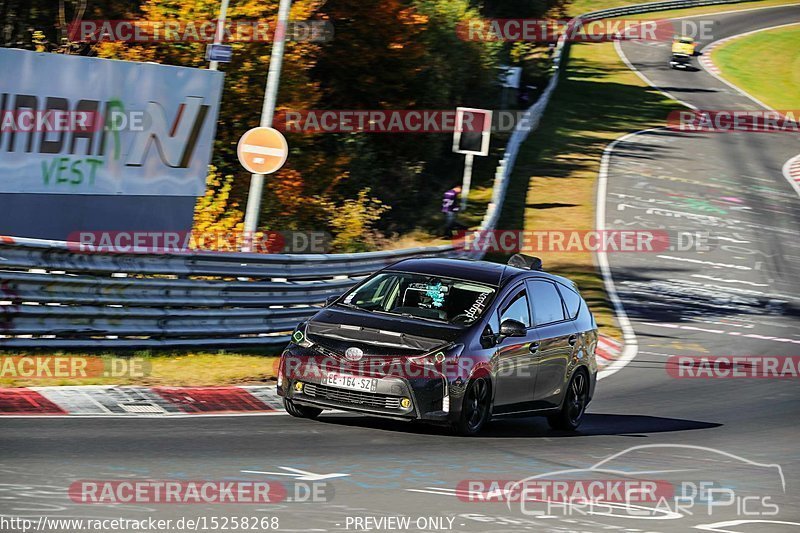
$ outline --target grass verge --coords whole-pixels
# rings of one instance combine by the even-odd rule
[[[764,31],[727,42],[714,50],[711,57],[714,62],[720,69],[724,78],[773,108],[779,110],[800,110],[800,24],[783,28]],[[746,58],[758,58],[747,62]]]

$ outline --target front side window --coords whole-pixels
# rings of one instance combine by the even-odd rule
[[[494,297],[495,291],[494,287],[472,282],[422,274],[399,272],[385,272],[378,275],[354,289],[343,298],[341,305],[357,308],[366,311],[412,317],[463,325],[471,324],[481,316]]]
[[[530,311],[526,291],[522,290],[506,303],[500,314],[500,323],[508,319],[512,319],[520,322],[527,327],[531,327]]]

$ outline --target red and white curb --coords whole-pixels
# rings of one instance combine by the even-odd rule
[[[789,168],[788,172],[791,179],[796,182],[800,181],[800,155],[793,158],[790,162]]]
[[[738,37],[739,36],[734,36],[726,38],[711,43],[703,49],[703,55],[699,56],[698,61],[705,70],[716,76],[721,76],[721,70],[713,62],[711,56],[712,51],[719,46]]]
[[[713,62],[710,56],[703,55],[698,59],[703,68],[709,72],[717,75],[721,75],[721,70]]]
[[[798,155],[788,160],[784,165],[782,171],[785,178],[800,196],[800,153]]]
[[[598,344],[596,350],[596,357],[599,369],[602,369],[618,359],[622,353],[623,349],[623,344],[615,339],[601,334],[598,339]]]
[[[0,389],[0,416],[172,416],[176,417],[206,415],[260,414],[284,412],[274,385],[268,386],[180,387],[95,386],[41,387]]]

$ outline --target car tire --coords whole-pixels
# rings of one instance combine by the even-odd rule
[[[574,374],[567,389],[562,407],[558,413],[548,417],[548,422],[552,429],[571,431],[577,430],[582,420],[588,402],[589,384],[589,380],[586,372],[582,370],[578,370]]]
[[[478,434],[486,424],[490,417],[490,408],[491,398],[489,380],[480,376],[470,381],[465,391],[462,406],[461,412],[457,421],[453,423],[453,429],[456,434],[464,436],[470,436]]]
[[[312,419],[317,418],[321,413],[323,409],[295,404],[292,400],[285,397],[283,401],[285,410],[293,417]]]

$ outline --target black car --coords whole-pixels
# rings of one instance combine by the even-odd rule
[[[393,418],[449,424],[460,434],[477,434],[490,418],[545,415],[553,429],[572,430],[577,428],[595,389],[597,370],[595,355],[597,328],[593,315],[572,281],[541,271],[541,260],[517,254],[505,265],[481,261],[429,258],[403,260],[377,272],[340,297],[333,298],[315,316],[298,326],[280,360],[277,393],[284,397],[285,408],[292,416],[314,418],[324,409],[337,409]]]

